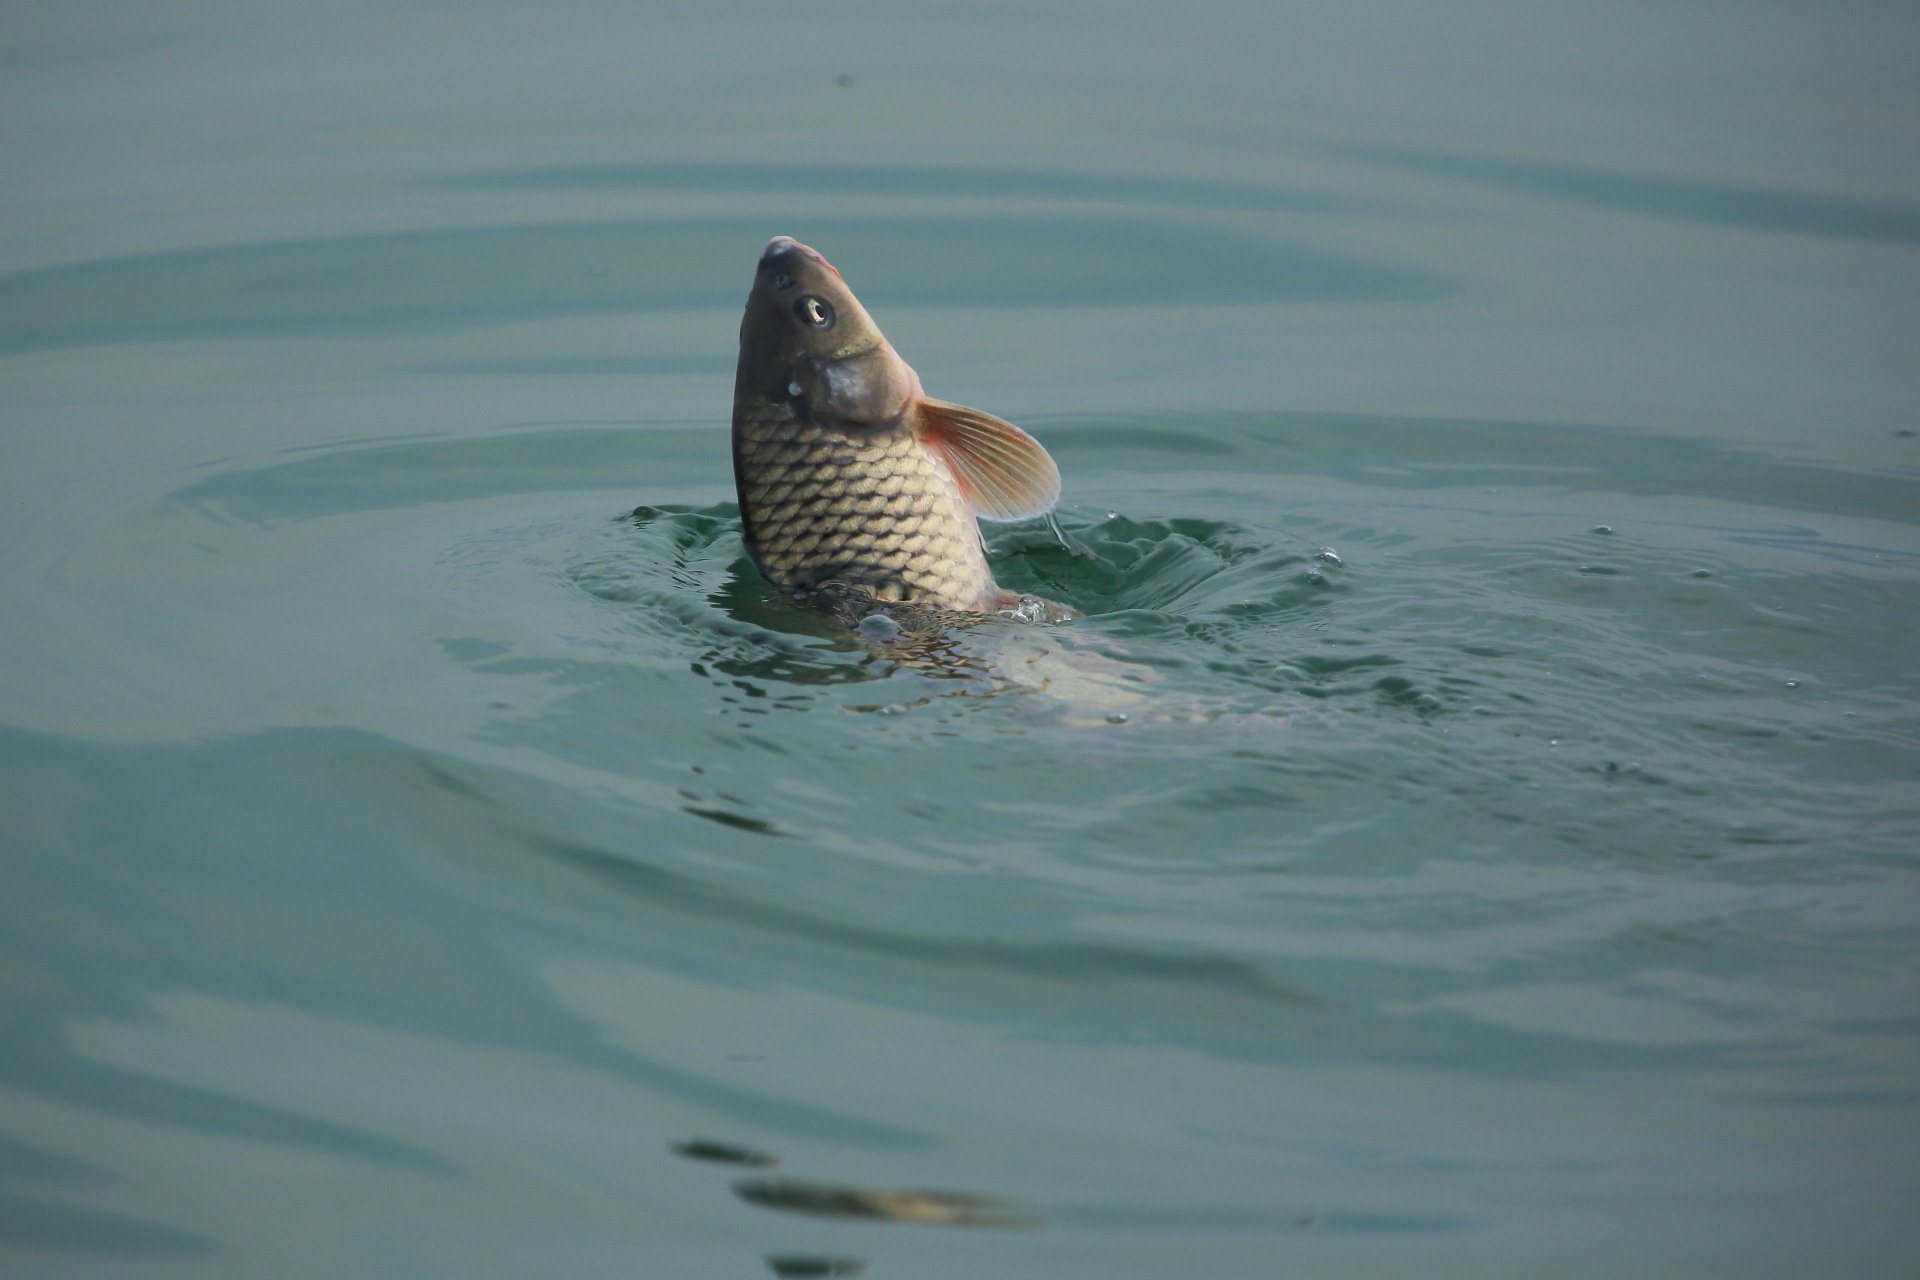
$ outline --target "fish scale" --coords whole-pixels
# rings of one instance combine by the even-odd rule
[[[971,516],[951,474],[904,429],[887,429],[854,438],[838,429],[794,421],[790,413],[769,412],[766,416],[742,416],[735,426],[735,458],[745,535],[765,576],[788,590],[807,590],[828,583],[854,588],[886,601],[913,599],[964,611],[992,608],[996,592]]]
[[[976,519],[1020,520],[1049,512],[1059,494],[1059,471],[1036,440],[1001,418],[925,396],[916,373],[898,356],[835,269],[816,251],[788,237],[775,237],[762,253],[742,320],[732,419],[735,473],[746,545],[764,576],[779,589],[800,593],[828,587],[849,599],[901,603],[965,614],[1005,611],[1034,621],[1075,617],[1071,609],[997,588],[988,565]]]

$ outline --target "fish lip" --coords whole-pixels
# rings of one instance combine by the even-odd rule
[[[789,254],[798,254],[817,263],[838,275],[837,270],[815,249],[789,236],[781,235],[772,238],[763,250],[760,260],[761,267],[767,266]]]
[[[824,258],[817,251],[789,236],[780,235],[772,238],[763,250],[761,260],[765,262],[791,252],[798,252],[813,259],[824,262]]]

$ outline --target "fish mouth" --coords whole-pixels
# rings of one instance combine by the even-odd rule
[[[798,254],[839,275],[838,271],[815,249],[789,236],[779,235],[770,240],[764,249],[760,261],[762,266],[767,266],[789,255]]]

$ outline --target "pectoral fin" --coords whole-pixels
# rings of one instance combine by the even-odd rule
[[[1039,516],[1054,508],[1061,486],[1058,468],[1042,446],[1022,429],[984,412],[947,402],[922,397],[914,422],[915,435],[945,460],[964,496],[981,519],[1010,521]]]

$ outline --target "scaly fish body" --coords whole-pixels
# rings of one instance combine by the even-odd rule
[[[736,478],[747,542],[764,576],[787,590],[805,590],[831,583],[867,593],[882,601],[923,601],[958,610],[991,611],[1000,600],[971,515],[949,470],[904,427],[856,435],[831,427],[772,416],[736,416],[734,430]]]
[[[997,588],[986,560],[976,518],[1017,519],[1050,511],[1059,492],[1058,471],[1041,446],[1017,428],[989,415],[925,397],[918,376],[896,353],[832,266],[816,250],[779,236],[763,252],[743,318],[733,417],[733,456],[745,541],[759,569],[776,587],[797,592],[831,588],[886,602],[907,602],[966,612],[989,612],[1019,604],[1019,597]]]

